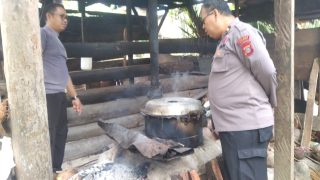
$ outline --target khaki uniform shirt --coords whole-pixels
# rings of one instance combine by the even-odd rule
[[[266,48],[265,40],[261,32],[246,23],[241,22],[236,18],[231,24],[227,32],[223,35],[214,55],[209,80],[209,97],[213,120],[217,132],[228,131],[240,131],[256,129],[267,127],[274,124],[274,117],[272,107],[276,107],[276,89],[277,85],[276,78],[276,70],[272,61]]]

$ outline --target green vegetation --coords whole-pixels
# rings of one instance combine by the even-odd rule
[[[320,19],[313,19],[315,20],[305,21],[301,21],[297,22],[297,28],[300,29],[304,29],[319,28],[320,26]]]
[[[254,27],[258,29],[263,33],[268,34],[274,33],[275,29],[274,30],[274,25],[270,23],[261,21],[257,21],[255,22],[251,22],[250,24]]]
[[[181,23],[180,29],[183,33],[184,38],[199,38],[200,36],[200,34],[197,28],[195,23],[192,19],[191,16],[188,11],[187,8],[176,8],[178,9],[173,9],[169,11],[168,16],[171,16],[169,17],[174,18],[180,21]],[[194,9],[194,10],[196,14],[196,18],[198,18],[200,22],[201,20],[201,18],[199,16],[199,10],[195,8]]]

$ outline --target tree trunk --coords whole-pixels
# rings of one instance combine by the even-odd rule
[[[4,66],[7,85],[11,121],[12,135],[12,142],[16,167],[17,179],[52,179],[52,173],[49,135],[44,84],[43,71],[43,67],[41,55],[41,45],[39,24],[38,13],[38,0],[20,1],[22,0],[11,0],[9,1],[1,1],[1,23],[2,41],[4,52]]]

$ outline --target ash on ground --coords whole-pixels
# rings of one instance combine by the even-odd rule
[[[147,179],[147,175],[146,177],[147,172],[144,172],[144,170],[149,165],[145,165],[146,167],[131,167],[128,165],[117,163],[113,163],[107,162],[109,163],[105,163],[97,164],[92,167],[88,169],[83,170],[79,172],[70,179],[73,180],[80,180],[78,179],[85,180],[125,180],[123,179],[130,180],[142,180]]]

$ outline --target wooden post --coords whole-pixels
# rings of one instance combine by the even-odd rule
[[[304,118],[303,133],[302,132],[301,146],[308,149],[310,144],[312,131],[313,119],[313,108],[315,100],[317,83],[319,71],[319,63],[318,59],[315,59],[314,61],[310,75],[309,84],[309,89],[307,99],[307,105],[305,114]]]
[[[0,6],[1,18],[1,29],[4,58],[4,69],[6,78],[11,120],[12,136],[12,142],[14,155],[16,166],[16,171],[17,179],[33,180],[34,179],[52,179],[52,173],[49,135],[43,74],[43,65],[41,55],[41,45],[39,24],[38,13],[38,0],[30,0],[26,1],[16,0],[1,1],[2,6]]]
[[[293,171],[294,169],[294,155],[293,151],[294,147],[294,138],[293,134],[294,126],[294,97],[293,93],[294,87],[294,0],[275,0],[274,3],[275,29],[275,51],[274,61],[276,66],[277,72],[278,87],[277,91],[278,105],[275,109],[275,154],[274,179],[283,180],[294,180],[294,175]]]
[[[162,96],[162,92],[160,83],[159,78],[159,64],[158,60],[159,50],[158,30],[158,26],[157,5],[157,0],[148,0],[148,17],[149,33],[150,51],[150,55],[151,63],[150,61],[151,67],[151,88],[148,94],[149,99],[150,98],[158,98]]]
[[[239,14],[240,4],[239,0],[235,0],[234,5],[235,3],[235,13],[234,13],[236,17],[239,17]]]
[[[81,1],[78,1],[78,8],[81,13],[81,24],[80,22],[81,26],[81,41],[84,42],[85,42],[85,27],[84,29],[85,25],[86,13],[85,7],[86,9],[85,2],[83,0],[79,0]]]
[[[316,119],[314,123],[313,121],[314,128],[313,126],[314,130],[319,131],[320,131],[320,73],[319,71],[318,78],[318,114]]]
[[[127,42],[132,42],[133,38],[132,37],[133,33],[132,32],[132,12],[131,14],[132,6],[132,0],[126,0],[126,27],[125,40],[129,41]],[[128,64],[129,66],[133,65],[133,55],[134,54],[131,53],[127,54],[128,60]],[[130,84],[134,84],[134,77],[130,77],[129,80]]]

